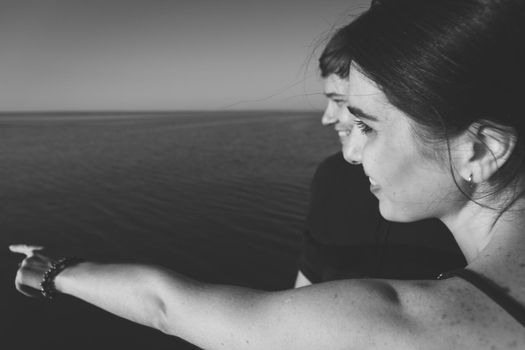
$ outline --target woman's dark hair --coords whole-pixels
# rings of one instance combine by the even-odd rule
[[[465,131],[474,123],[487,121],[497,125],[514,128],[518,136],[518,142],[509,160],[489,181],[495,194],[523,173],[524,165],[525,110],[524,106],[525,58],[525,0],[381,0],[373,2],[371,8],[333,36],[319,60],[322,75],[334,73],[346,78],[351,63],[355,62],[359,69],[379,86],[393,105],[404,112],[413,120],[426,144],[434,144],[439,141],[448,143],[449,138]]]

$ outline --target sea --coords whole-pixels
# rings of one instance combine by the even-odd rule
[[[191,112],[3,113],[0,117],[0,249],[0,316],[0,337],[3,349],[198,349],[180,339],[117,317],[71,297],[62,296],[51,302],[25,297],[14,289],[14,278],[21,256],[8,252],[8,245],[16,243],[43,245],[53,257],[77,256],[96,261],[141,263],[161,265],[202,281],[243,286],[266,290],[278,290],[292,287],[297,271],[296,265],[308,206],[310,182],[318,163],[340,149],[334,130],[320,126],[321,112],[243,111]]]

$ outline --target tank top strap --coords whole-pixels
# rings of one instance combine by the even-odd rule
[[[469,269],[460,269],[440,274],[437,278],[438,280],[449,279],[447,278],[457,277],[461,278],[469,282],[476,287],[494,301],[522,325],[525,326],[525,307],[509,295],[507,289],[501,287],[489,279]]]

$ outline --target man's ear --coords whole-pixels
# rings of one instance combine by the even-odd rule
[[[471,184],[478,184],[486,181],[494,175],[506,162],[516,147],[517,139],[517,131],[512,127],[501,125],[490,121],[480,120],[471,124],[464,136],[466,139],[462,147],[464,151],[463,156],[462,163],[459,170],[462,177]]]

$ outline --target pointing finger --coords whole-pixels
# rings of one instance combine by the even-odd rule
[[[16,245],[11,245],[9,246],[9,250],[14,253],[17,253],[24,254],[28,257],[33,255],[35,250],[41,250],[44,248],[40,246],[27,245],[23,244],[18,244]]]

